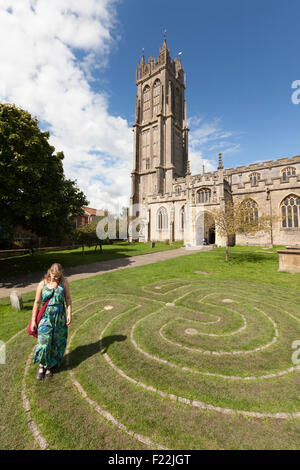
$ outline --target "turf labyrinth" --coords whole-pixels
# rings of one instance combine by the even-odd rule
[[[39,383],[34,379],[36,368],[32,363],[33,349],[23,362],[21,394],[21,405],[26,411],[28,431],[32,435],[37,448],[121,448],[126,449],[299,448],[300,422],[300,366],[292,363],[292,342],[300,338],[300,301],[277,287],[232,280],[204,280],[174,279],[146,285],[133,294],[120,292],[78,299],[74,303],[74,316],[62,370],[48,382]],[[7,351],[18,348],[25,335],[21,333],[7,343]]]

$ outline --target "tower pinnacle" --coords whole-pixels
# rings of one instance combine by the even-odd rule
[[[223,167],[222,158],[222,154],[220,151],[219,155],[219,159],[218,170],[221,169],[225,168]]]

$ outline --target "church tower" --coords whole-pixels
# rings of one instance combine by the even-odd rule
[[[188,149],[188,133],[185,96],[186,80],[180,58],[171,60],[165,38],[157,60],[150,56],[147,64],[143,54],[136,72],[137,95],[136,100],[136,118],[133,126],[134,138],[134,151],[130,205],[137,204],[147,204],[149,197],[164,195],[172,192],[172,179],[179,177],[184,177],[187,171]]]

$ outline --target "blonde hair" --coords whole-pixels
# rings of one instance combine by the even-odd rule
[[[51,265],[44,277],[47,283],[50,279],[51,281],[51,274],[55,276],[59,281],[60,282],[64,282],[65,280],[65,278],[63,274],[63,269],[60,263],[55,263]]]

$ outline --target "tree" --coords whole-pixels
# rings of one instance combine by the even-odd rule
[[[72,219],[76,216],[83,215],[82,206],[89,204],[83,192],[77,187],[76,182],[65,177],[63,167],[64,154],[60,152],[55,153],[55,148],[49,144],[49,132],[44,132],[39,129],[39,122],[26,111],[13,105],[0,103],[0,211],[1,215],[0,228],[0,239],[12,240],[17,226],[21,224],[24,229],[28,229],[40,236],[59,239],[72,233],[73,229]]]
[[[247,235],[256,233],[262,231],[269,231],[272,225],[272,217],[264,215],[259,216],[257,209],[252,203],[253,201],[249,199],[245,199],[242,201],[238,201],[234,203],[230,201],[226,201],[224,208],[216,209],[214,212],[215,224],[219,235],[226,238],[226,262],[229,258],[229,238],[233,237],[238,233]]]
[[[96,228],[98,224],[98,222],[108,215],[108,211],[106,209],[103,216],[99,216],[95,217],[95,220],[84,226],[80,227],[77,228],[74,235],[75,235],[75,239],[78,243],[89,242],[94,243],[97,238]]]

